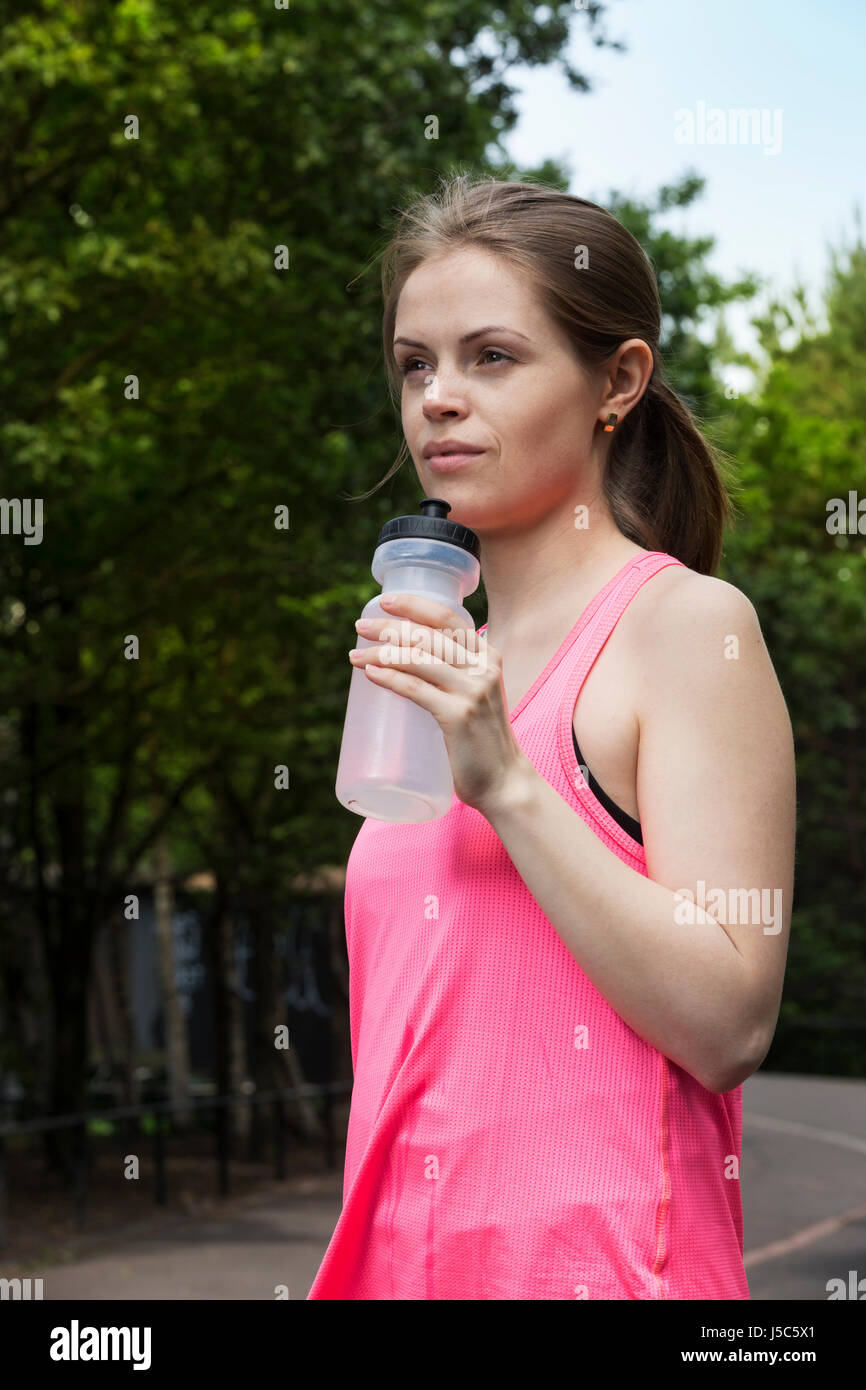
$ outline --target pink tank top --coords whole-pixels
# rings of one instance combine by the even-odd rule
[[[345,916],[350,973],[350,1023],[354,1081],[346,1149],[342,1211],[308,1298],[331,1300],[749,1299],[742,1254],[742,1211],[738,1176],[741,1151],[741,1087],[722,1095],[710,1092],[631,1029],[592,984],[531,895],[488,820],[455,797],[449,812],[434,822],[400,825],[365,818],[352,847],[346,873]],[[536,768],[614,854],[646,876],[644,849],[614,820],[585,784],[574,754],[571,717],[585,678],[634,593],[660,570],[679,561],[661,551],[631,559],[596,596],[510,716],[516,739]]]

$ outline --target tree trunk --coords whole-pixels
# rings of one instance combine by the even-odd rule
[[[272,912],[269,904],[253,903],[250,910],[250,925],[253,948],[252,978],[255,997],[251,1065],[251,1077],[257,1092],[273,1090],[280,1084],[276,1056],[274,1029],[277,1023],[277,993],[276,984],[277,968],[274,956],[274,936]],[[249,1135],[249,1156],[251,1161],[263,1160],[271,1141],[273,1108],[269,1102],[253,1106]]]
[[[116,909],[111,913],[108,923],[108,968],[119,1024],[119,1059],[121,1074],[121,1092],[123,1105],[132,1105],[136,1103],[132,1072],[135,1052],[134,1024],[131,1004],[128,956],[127,922],[120,910]]]
[[[76,687],[82,671],[77,637],[71,626],[62,627],[56,667],[65,678],[53,706],[55,725],[45,741],[53,748],[72,750],[59,776],[41,781],[32,772],[30,813],[37,849],[40,922],[51,989],[52,1043],[50,1102],[52,1115],[79,1113],[87,1107],[87,1002],[93,940],[103,906],[98,889],[88,892],[85,840],[88,821],[86,798],[86,768],[81,750],[86,722],[82,710],[66,692]],[[46,1148],[50,1163],[71,1184],[74,1180],[78,1134],[68,1127],[46,1134]],[[53,815],[59,876],[54,904],[45,890],[48,850],[42,842],[41,801]],[[28,731],[28,743],[35,754],[41,731],[39,711],[33,708]],[[64,597],[58,602],[64,619],[70,619],[75,603]]]
[[[231,923],[228,905],[228,887],[221,873],[217,869],[215,901],[206,926],[206,950],[210,970],[213,1007],[214,1049],[214,1077],[218,1096],[228,1094],[232,1089],[230,998],[230,983],[226,961],[230,954],[226,944],[231,942]],[[225,1129],[227,1147],[231,1155],[232,1125],[227,1123]],[[218,1125],[224,1122],[217,1111],[214,1122]]]
[[[233,912],[226,912],[223,921],[224,940],[223,949],[223,961],[226,977],[225,992],[228,1014],[228,1034],[230,1091],[236,1095],[242,1093],[246,1077],[246,1053],[243,1022],[243,1004],[240,994],[235,953],[236,945],[235,918]],[[248,1140],[250,1121],[250,1107],[245,1104],[231,1106],[232,1132],[241,1140]]]
[[[87,989],[90,970],[90,936],[88,926],[70,915],[62,940],[70,944],[67,950],[61,949],[51,963],[50,974],[52,1005],[53,1040],[50,1097],[50,1114],[56,1116],[82,1112],[87,1108]],[[75,1180],[75,1134],[69,1126],[46,1133],[46,1150],[50,1164],[60,1175],[67,1186],[71,1188]]]
[[[174,914],[174,896],[171,880],[171,858],[166,834],[160,834],[154,846],[153,856],[154,876],[154,899],[160,990],[163,1012],[166,1062],[170,1100],[182,1107],[172,1113],[172,1124],[185,1129],[191,1121],[191,1111],[187,1103],[189,1098],[189,1056],[187,1023],[180,996],[174,952],[173,920]]]

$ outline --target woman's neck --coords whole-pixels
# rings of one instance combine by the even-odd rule
[[[487,626],[488,641],[501,650],[507,640],[522,644],[560,625],[558,619],[572,615],[572,622],[607,582],[634,556],[646,551],[623,536],[611,519],[609,526],[582,531],[555,526],[481,538],[481,571],[488,603]]]

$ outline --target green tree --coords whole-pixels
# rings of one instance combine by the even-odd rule
[[[725,421],[724,442],[740,461],[742,516],[726,547],[724,577],[748,593],[756,607],[792,720],[797,755],[798,825],[794,915],[780,1025],[768,1062],[782,1067],[863,1075],[863,1025],[866,1014],[866,745],[863,696],[866,678],[866,375],[866,252],[858,226],[857,240],[845,253],[832,252],[823,328],[810,313],[802,286],[788,305],[775,298],[756,322],[768,364],[754,393],[734,400]],[[844,506],[844,530],[833,530],[833,498]],[[849,493],[860,508],[852,529],[848,522]]]
[[[267,836],[255,864],[280,863],[285,874],[317,861],[325,815],[337,823],[323,756],[333,750],[345,678],[345,648],[335,616],[358,610],[358,556],[368,540],[346,526],[339,486],[356,486],[382,455],[381,390],[370,378],[378,338],[371,287],[349,288],[384,223],[396,190],[459,157],[478,162],[516,118],[504,72],[513,63],[557,60],[574,10],[556,2],[542,20],[531,3],[427,3],[408,8],[334,0],[283,8],[247,4],[182,10],[162,0],[45,0],[40,9],[0,13],[0,104],[3,132],[0,172],[0,433],[6,498],[42,500],[45,534],[38,547],[3,535],[0,631],[4,782],[18,797],[3,806],[9,887],[18,923],[38,926],[50,994],[51,1074],[43,1101],[56,1113],[80,1109],[85,1095],[85,1005],[94,933],[124,897],[136,868],[182,805],[191,829],[177,848],[191,851],[210,820],[211,865],[229,889],[241,878],[216,807],[240,806],[251,836]],[[292,795],[261,797],[281,762],[292,767]],[[599,5],[578,20],[601,42]],[[22,955],[9,945],[6,980],[11,988]],[[289,530],[274,527],[278,507],[288,508]],[[428,139],[431,111],[440,123],[437,140]],[[563,61],[573,86],[585,82]]]

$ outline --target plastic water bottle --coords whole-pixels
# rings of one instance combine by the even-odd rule
[[[407,697],[373,682],[362,667],[354,667],[351,678],[335,791],[339,803],[359,815],[389,822],[413,823],[436,819],[449,811],[454,797],[454,785],[444,737],[435,716]],[[409,593],[428,597],[449,606],[474,632],[474,621],[461,600],[476,589],[480,578],[479,537],[469,528],[446,519],[451,505],[440,498],[425,498],[420,505],[420,515],[400,516],[389,521],[381,529],[370,570],[384,593]],[[378,595],[367,603],[361,616],[368,618],[387,617],[396,625],[408,619],[384,612]],[[360,650],[375,644],[372,640],[356,635],[355,644]],[[401,646],[398,626],[391,645]]]

